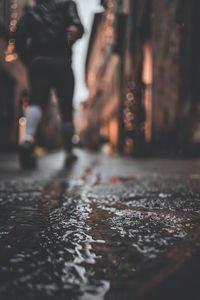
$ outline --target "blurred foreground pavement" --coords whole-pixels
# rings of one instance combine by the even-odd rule
[[[37,171],[20,171],[16,155],[10,154],[0,154],[0,293],[0,299],[33,299],[99,300],[154,299],[199,299],[200,287],[200,160],[134,160],[127,158],[112,158],[77,150],[79,159],[71,169],[66,170],[62,168],[64,157],[62,152],[48,155],[39,159],[39,167]]]

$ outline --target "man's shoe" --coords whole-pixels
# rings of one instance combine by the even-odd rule
[[[26,169],[35,169],[37,165],[36,155],[35,157],[34,153],[34,149],[35,145],[32,143],[28,141],[26,141],[19,145],[19,160],[21,168]]]
[[[75,154],[71,153],[68,153],[66,156],[65,163],[65,167],[71,166],[78,158]]]

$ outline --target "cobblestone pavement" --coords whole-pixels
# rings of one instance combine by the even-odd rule
[[[16,156],[12,154],[0,154],[0,299],[9,299],[32,300],[39,299],[72,300],[171,299],[199,299],[200,257],[200,160],[169,160],[165,159],[143,160],[134,160],[130,158],[112,158],[97,154],[77,150],[78,160],[70,169],[63,169],[63,153],[54,153],[40,158],[38,171],[20,171]]]

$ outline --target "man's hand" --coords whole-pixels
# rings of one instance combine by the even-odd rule
[[[66,35],[66,37],[68,41],[69,41],[73,44],[78,38],[79,40],[80,35],[79,28],[77,26],[71,25],[67,28]]]

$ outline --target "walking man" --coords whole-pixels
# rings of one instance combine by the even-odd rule
[[[35,139],[38,127],[41,120],[43,111],[47,107],[51,88],[54,88],[58,97],[61,116],[62,118],[62,132],[64,145],[66,153],[66,165],[77,158],[72,151],[73,122],[72,117],[73,108],[72,102],[74,87],[74,75],[71,67],[72,51],[72,46],[76,40],[80,38],[83,34],[84,30],[80,20],[75,2],[70,0],[35,0],[35,5],[26,7],[22,16],[19,21],[14,35],[16,42],[16,50],[29,71],[31,94],[31,98],[30,105],[25,112],[26,122],[26,133],[25,142],[19,146],[19,155],[20,163],[22,168],[33,168],[37,165],[33,153],[36,141]]]

